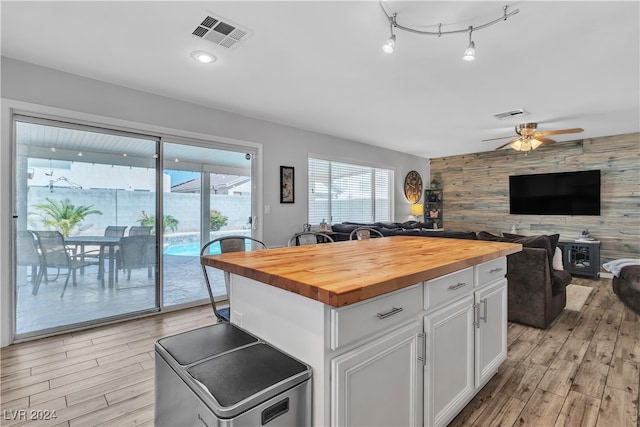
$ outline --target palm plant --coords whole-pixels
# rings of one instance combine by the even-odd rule
[[[56,201],[46,197],[47,203],[35,205],[35,208],[42,212],[37,214],[43,218],[43,222],[46,227],[52,227],[59,231],[64,237],[68,237],[72,229],[85,219],[88,215],[97,214],[103,215],[101,211],[93,209],[93,205],[87,206],[83,205],[77,206],[73,205],[68,198],[60,201]]]
[[[163,218],[163,232],[167,230],[174,232],[178,230],[179,221],[174,217],[170,215],[165,215]],[[143,217],[138,220],[141,226],[153,226],[152,232],[155,234],[155,229],[156,217],[153,215],[147,215],[143,209],[142,213]]]

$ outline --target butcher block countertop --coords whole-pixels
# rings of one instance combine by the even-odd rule
[[[229,253],[201,256],[201,263],[302,295],[334,307],[341,307],[371,298],[507,255],[521,251],[521,244],[499,242],[441,238],[400,236],[364,240]]]

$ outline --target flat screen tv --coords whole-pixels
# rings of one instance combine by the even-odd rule
[[[522,175],[509,176],[510,214],[563,215],[588,215],[595,216],[600,215],[601,196],[600,181],[600,170]]]

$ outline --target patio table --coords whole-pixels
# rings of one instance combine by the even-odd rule
[[[65,238],[65,244],[80,246],[80,253],[84,252],[84,246],[100,246],[98,277],[104,284],[104,262],[105,248],[108,252],[108,285],[111,289],[114,283],[115,261],[115,255],[116,247],[120,245],[121,237],[99,236],[74,236]]]

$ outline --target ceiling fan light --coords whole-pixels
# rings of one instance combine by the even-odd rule
[[[393,53],[395,45],[396,35],[392,34],[387,41],[383,44],[382,49],[385,53],[389,54]]]
[[[475,42],[471,41],[468,47],[465,51],[463,56],[463,60],[467,61],[471,61],[475,60]]]
[[[533,150],[537,148],[542,145],[543,142],[538,140],[534,138],[531,141],[531,150]]]
[[[523,140],[519,139],[510,144],[511,148],[512,148],[517,151],[521,151],[522,149],[522,141]]]

